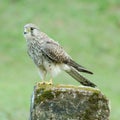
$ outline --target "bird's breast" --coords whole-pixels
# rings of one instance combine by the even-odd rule
[[[36,44],[32,44],[28,45],[28,54],[37,66],[39,66],[43,64],[43,58],[42,53],[40,47]]]

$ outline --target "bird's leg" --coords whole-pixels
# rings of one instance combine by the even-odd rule
[[[45,85],[46,84],[45,79],[47,72],[45,70],[41,69],[39,69],[39,73],[41,78],[42,78],[42,82],[38,82],[37,85]]]
[[[38,82],[37,85],[37,86],[46,85],[52,85],[53,84],[52,81],[52,76],[49,82],[45,82],[45,78],[47,73],[46,70],[42,69],[39,69],[40,77],[42,78],[42,82]]]

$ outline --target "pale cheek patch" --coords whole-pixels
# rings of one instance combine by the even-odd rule
[[[39,36],[39,31],[36,29],[34,29],[33,32],[34,36]]]

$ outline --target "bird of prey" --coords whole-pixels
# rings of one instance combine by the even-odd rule
[[[74,78],[76,80],[82,84],[82,85],[87,86],[93,87],[97,86],[95,84],[91,82],[80,74],[80,72],[84,72],[86,73],[93,74],[92,72],[86,69],[82,66],[75,62],[65,51],[60,45],[58,42],[56,42],[46,34],[40,30],[37,26],[31,23],[24,25],[24,36],[26,40],[27,44],[28,51],[27,49],[27,51],[29,55],[32,59],[37,67],[38,67],[40,75],[42,80],[45,80],[46,75],[48,72],[51,76],[52,79],[55,75],[56,75],[61,71],[63,70],[64,71]]]

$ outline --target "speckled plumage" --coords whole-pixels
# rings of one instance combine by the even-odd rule
[[[56,75],[62,70],[66,71],[66,72],[82,84],[86,86],[96,87],[95,86],[95,84],[91,82],[82,76],[81,76],[79,72],[84,72],[92,74],[93,73],[87,70],[83,67],[72,60],[71,58],[60,45],[44,33],[40,31],[38,27],[36,25],[32,24],[28,24],[24,26],[24,37],[25,37],[27,42],[28,52],[29,55],[32,59],[36,65],[39,69],[42,80],[44,80],[47,73],[50,73],[51,77],[55,76]]]

